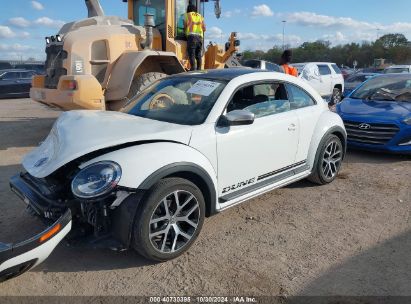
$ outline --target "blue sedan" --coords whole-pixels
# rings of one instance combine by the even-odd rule
[[[388,74],[375,77],[367,81],[350,94],[343,102],[337,105],[336,110],[343,120],[348,134],[348,145],[352,147],[377,151],[386,151],[396,153],[411,154],[411,74]]]

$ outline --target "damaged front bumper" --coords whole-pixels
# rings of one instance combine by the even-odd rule
[[[70,209],[66,208],[52,225],[42,232],[22,242],[14,244],[10,244],[0,243],[0,282],[16,277],[38,265],[46,259],[63,239],[70,231],[72,227],[72,214]],[[12,191],[16,193],[27,205],[32,210],[36,212],[44,221],[44,213],[42,214],[39,207],[45,204],[37,192],[24,183],[22,177],[18,175],[9,180]]]
[[[41,233],[25,241],[15,244],[8,244],[0,243],[0,282],[16,277],[36,266],[45,260],[62,240],[70,231],[72,222],[71,211],[68,209],[54,224]]]

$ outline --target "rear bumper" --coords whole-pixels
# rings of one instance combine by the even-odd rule
[[[31,269],[45,260],[66,235],[70,232],[72,223],[71,211],[68,209],[56,222],[41,233],[25,241],[15,244],[8,244],[0,243],[0,282],[2,282],[20,275],[25,272]]]
[[[51,89],[38,86],[34,84],[30,90],[30,98],[36,101],[52,107],[56,107],[65,110],[87,109],[96,110],[105,110],[105,101],[102,88],[100,84],[94,76],[88,75],[79,75],[75,76],[61,76],[57,89]],[[76,81],[76,89],[72,90],[66,88],[66,83],[70,81]]]

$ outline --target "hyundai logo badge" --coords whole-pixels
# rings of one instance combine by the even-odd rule
[[[366,123],[363,123],[359,125],[359,129],[366,130],[367,130],[371,129],[371,125],[370,125]]]
[[[49,160],[48,157],[45,157],[40,159],[34,164],[34,168],[35,167],[37,168],[42,166],[43,165]]]

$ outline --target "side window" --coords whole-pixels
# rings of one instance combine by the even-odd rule
[[[175,34],[176,32],[176,39],[184,40],[186,39],[184,31],[184,19],[186,11],[188,4],[189,0],[177,0],[175,3],[176,7],[176,11],[175,15],[176,25]]]
[[[32,74],[31,72],[22,72],[21,74],[21,78],[23,79],[27,79],[31,78]]]
[[[17,79],[21,76],[19,74],[21,73],[12,72],[8,72],[4,75],[3,79],[6,80],[12,80]]]
[[[340,69],[336,64],[332,64],[332,67],[336,74],[342,74],[341,70]]]
[[[293,109],[297,109],[315,105],[316,104],[315,102],[310,95],[308,95],[305,91],[298,87],[294,85],[288,84],[287,86],[291,96],[290,97],[291,101],[290,104],[290,108]]]
[[[328,65],[318,65],[319,71],[321,76],[322,75],[330,75],[331,73],[331,71]]]
[[[241,88],[235,93],[227,108],[227,112],[230,112],[234,110],[247,110],[255,114],[256,118],[263,117],[279,113],[285,112],[290,110],[290,102],[288,98],[287,92],[284,84],[276,83],[265,83],[261,84],[256,84]]]

